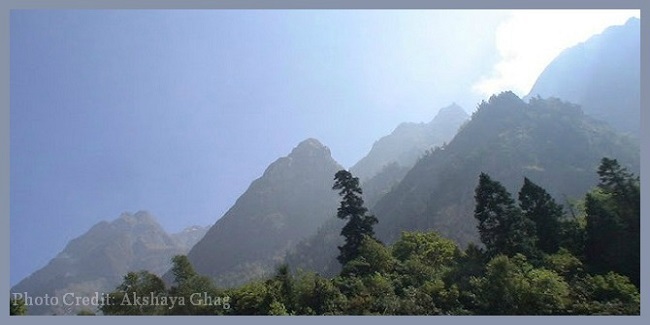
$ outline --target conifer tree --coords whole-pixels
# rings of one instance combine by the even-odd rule
[[[598,171],[600,183],[596,189],[587,194],[585,201],[587,218],[585,254],[589,268],[594,272],[601,273],[613,271],[629,277],[637,287],[640,283],[640,187],[639,178],[635,177],[624,168],[614,159],[603,158]]]
[[[519,253],[529,256],[534,255],[536,238],[534,234],[534,224],[524,217],[520,209],[516,206],[510,194],[499,182],[492,180],[486,173],[480,173],[479,183],[475,191],[475,217],[479,222],[478,228],[481,240],[485,246],[487,255],[491,257],[501,254],[512,256]]]
[[[553,198],[541,187],[532,182],[528,178],[524,178],[524,183],[519,193],[519,197],[520,207],[525,217],[534,222],[536,235],[538,239],[537,246],[540,250],[548,254],[554,254],[559,248],[560,221],[562,217],[563,210],[562,206],[557,204]]]
[[[374,232],[373,227],[378,221],[375,216],[367,213],[368,210],[364,207],[364,202],[361,196],[362,190],[359,185],[359,179],[346,170],[340,170],[335,175],[335,182],[333,186],[333,190],[340,190],[339,194],[342,198],[340,205],[337,212],[337,217],[347,221],[340,234],[345,238],[345,242],[343,246],[339,246],[340,254],[336,259],[343,265],[359,256],[359,253],[364,237],[369,237],[374,239]]]

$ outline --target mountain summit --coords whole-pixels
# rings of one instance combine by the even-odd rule
[[[162,274],[170,268],[172,256],[179,254],[186,254],[190,247],[205,233],[206,229],[201,227],[195,227],[178,234],[170,235],[163,229],[152,215],[145,211],[140,211],[134,214],[124,213],[111,222],[102,221],[96,224],[84,234],[70,241],[64,249],[46,265],[21,281],[12,288],[11,292],[22,293],[26,292],[32,297],[48,295],[51,297],[55,296],[59,298],[66,293],[73,293],[77,296],[91,296],[96,292],[108,292],[116,287],[127,273],[133,271],[147,270],[153,273]],[[66,314],[79,312],[75,309],[65,310],[63,305],[55,306],[28,306],[28,314]]]
[[[470,117],[460,106],[454,104],[440,109],[435,117],[428,123],[400,123],[390,135],[382,137],[374,143],[369,153],[352,167],[350,169],[351,173],[363,181],[371,179],[388,166],[394,163],[403,168],[410,169],[415,163],[426,151],[450,141],[464,122]]]
[[[565,50],[549,64],[539,77],[527,97],[539,96],[544,97],[556,97],[581,105],[585,113],[595,118],[605,121],[621,132],[639,135],[640,127],[640,20],[636,18],[630,18],[625,25],[608,27],[603,33],[594,36],[582,43]]]
[[[331,159],[331,153],[328,147],[325,146],[316,139],[312,138],[309,138],[299,143],[288,156],[294,158],[307,157],[311,157],[319,159]]]
[[[336,192],[331,189],[334,175],[338,170],[343,169],[330,155],[330,150],[316,139],[307,139],[294,148],[288,156],[280,158],[270,164],[262,176],[251,183],[245,193],[240,196],[236,202],[211,228],[202,240],[195,245],[188,255],[197,272],[210,276],[221,286],[229,286],[243,283],[251,279],[270,274],[276,265],[283,261],[286,251],[302,239],[313,234],[325,220],[335,215],[338,202]]]
[[[433,151],[418,161],[398,185],[374,206],[373,211],[380,221],[375,229],[380,240],[390,243],[397,239],[401,231],[420,230],[434,230],[460,244],[476,242],[478,237],[474,215],[474,192],[480,172],[484,172],[500,182],[512,193],[516,193],[526,177],[548,190],[561,203],[567,198],[579,198],[598,183],[596,171],[602,157],[614,157],[635,174],[639,169],[639,145],[630,138],[619,134],[606,124],[583,113],[579,106],[556,99],[531,99],[527,104],[511,92],[504,92],[480,104],[478,109],[448,145]]]

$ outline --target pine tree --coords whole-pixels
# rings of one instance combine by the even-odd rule
[[[177,285],[181,285],[189,279],[197,275],[191,263],[186,255],[177,255],[172,258],[173,267],[172,268],[172,272],[174,276]]]
[[[176,284],[169,289],[169,294],[174,297],[183,297],[185,301],[191,301],[192,294],[201,293],[206,293],[206,296],[215,297],[219,296],[211,279],[197,273],[186,255],[177,255],[172,258],[173,265],[171,270],[174,277],[174,283]],[[195,298],[194,301],[199,303],[176,304],[173,308],[167,308],[166,313],[174,315],[202,315],[218,313],[224,311],[221,305],[214,307],[207,303],[202,301],[201,298]]]
[[[538,239],[537,246],[540,250],[548,254],[553,254],[559,249],[560,233],[560,221],[563,214],[563,210],[562,206],[557,204],[553,198],[541,187],[532,182],[528,178],[524,178],[524,183],[519,193],[519,197],[520,207],[525,217],[535,223],[536,234]]]
[[[519,253],[529,256],[534,255],[536,238],[534,234],[534,224],[524,217],[520,209],[516,207],[514,201],[503,185],[493,180],[485,173],[480,173],[479,183],[475,191],[476,206],[475,211],[475,217],[479,222],[478,228],[481,240],[485,246],[487,255],[491,257],[501,254],[512,256]]]
[[[339,246],[340,254],[337,258],[339,262],[343,265],[357,257],[364,238],[366,236],[374,239],[374,232],[373,227],[378,221],[376,217],[366,212],[368,211],[364,206],[364,202],[361,196],[362,190],[359,185],[359,181],[357,177],[353,177],[351,173],[345,170],[340,170],[335,175],[335,182],[333,186],[333,190],[340,190],[339,194],[342,198],[336,217],[348,221],[342,229],[341,234],[345,239],[345,245]]]
[[[283,263],[277,267],[276,272],[275,278],[273,279],[279,283],[279,292],[281,297],[280,301],[289,311],[293,311],[295,309],[294,290],[294,280],[292,276],[288,265]]]
[[[595,273],[605,273],[609,271],[613,271],[629,277],[637,287],[640,283],[640,186],[639,179],[620,166],[615,159],[603,158],[598,171],[600,178],[600,183],[596,189],[587,194],[585,201],[587,218],[585,254],[589,268]]]

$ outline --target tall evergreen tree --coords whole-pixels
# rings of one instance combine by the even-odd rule
[[[541,187],[532,182],[528,178],[524,178],[524,183],[519,193],[519,197],[520,207],[525,217],[535,223],[536,236],[538,240],[537,247],[542,251],[548,254],[553,254],[559,249],[560,233],[560,224],[563,213],[563,207],[557,204],[553,198]]]
[[[585,254],[589,268],[594,272],[601,273],[613,271],[629,277],[637,287],[640,283],[640,186],[639,179],[620,166],[615,159],[603,158],[598,171],[600,182],[598,188],[587,194],[585,201],[587,218]]]
[[[172,258],[173,267],[172,268],[172,272],[174,276],[176,284],[181,285],[189,279],[197,275],[197,274],[187,256],[185,255],[177,255]]]
[[[281,297],[281,303],[290,311],[295,310],[294,289],[294,280],[291,274],[288,264],[283,263],[277,267],[276,272],[275,278],[273,279],[279,283],[279,289]]]
[[[374,232],[373,227],[378,221],[374,215],[367,214],[368,210],[364,206],[364,202],[361,196],[362,190],[359,185],[359,179],[346,170],[340,170],[335,175],[335,182],[333,186],[333,190],[340,190],[339,194],[342,198],[340,205],[337,212],[337,217],[348,221],[342,229],[341,234],[345,238],[345,242],[343,246],[339,246],[340,254],[337,258],[339,262],[343,265],[357,257],[364,238],[366,236],[374,239]]]
[[[174,276],[174,283],[176,284],[169,289],[169,294],[174,297],[183,297],[185,301],[192,301],[192,295],[205,292],[206,296],[215,297],[219,295],[211,279],[197,273],[186,255],[177,255],[172,258],[173,265],[171,270]],[[202,297],[193,299],[193,301],[197,303],[178,304],[164,312],[174,315],[208,315],[223,312],[224,310],[218,306],[214,308],[204,301],[202,301]]]
[[[516,206],[510,194],[498,181],[493,181],[486,173],[481,173],[479,177],[479,183],[475,191],[475,217],[479,222],[478,228],[481,240],[485,246],[487,255],[491,257],[501,254],[512,256],[519,253],[529,256],[534,255],[536,238],[534,232],[534,225],[531,221],[524,217],[520,209]]]

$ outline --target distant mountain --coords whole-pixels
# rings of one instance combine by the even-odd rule
[[[638,174],[640,162],[639,144],[635,139],[620,135],[605,123],[594,119],[583,113],[580,107],[555,99],[542,100],[534,98],[527,104],[510,91],[490,98],[488,102],[483,102],[465,125],[448,145],[429,154],[419,161],[396,187],[379,201],[373,209],[380,222],[375,230],[380,239],[389,243],[395,241],[402,230],[434,230],[462,244],[477,242],[476,222],[473,216],[475,190],[480,172],[486,172],[494,179],[500,181],[515,196],[525,176],[549,191],[559,202],[564,202],[565,198],[582,198],[586,191],[597,184],[596,171],[602,157],[614,157],[632,171]]]
[[[389,192],[399,183],[412,167],[413,166],[404,166],[400,165],[396,162],[393,162],[385,166],[384,166],[382,170],[371,178],[362,183],[363,194],[364,202],[367,207],[371,207],[375,205],[379,199]],[[424,155],[423,151],[422,155]]]
[[[350,169],[352,174],[362,180],[363,196],[366,207],[373,207],[378,200],[393,189],[403,178],[413,166],[427,151],[443,145],[451,140],[463,123],[469,119],[469,115],[459,106],[454,103],[449,106],[440,109],[435,117],[429,123],[402,123],[389,135],[383,137],[375,142],[369,153]],[[333,216],[319,228],[316,234],[302,241],[287,253],[286,262],[296,269],[300,269],[316,271],[325,276],[332,276],[340,271],[340,265],[335,258],[339,252],[336,246],[343,245],[343,238],[339,235],[344,222]]]
[[[33,297],[46,295],[61,297],[66,293],[73,292],[77,296],[91,296],[96,292],[108,292],[121,283],[123,275],[131,271],[146,270],[161,275],[170,268],[172,256],[179,254],[186,254],[191,246],[206,232],[208,228],[196,226],[174,235],[167,234],[150,213],[142,211],[133,214],[125,213],[112,222],[101,221],[84,234],[70,241],[63,251],[54,258],[45,266],[24,279],[12,288],[10,292],[27,293]],[[65,314],[78,312],[79,307],[66,310],[61,303],[59,306],[28,306],[28,314]]]
[[[428,123],[402,123],[389,135],[383,137],[374,143],[372,148],[366,156],[350,168],[351,173],[357,177],[363,182],[369,180],[390,165],[396,163],[398,167],[411,168],[415,163],[426,151],[451,140],[461,125],[470,117],[459,105],[453,104],[447,107],[441,108],[433,120]]]
[[[331,158],[330,150],[315,139],[309,139],[302,142],[287,156],[273,162],[259,179],[253,181],[247,190],[226,213],[211,228],[203,238],[193,247],[188,255],[197,272],[211,277],[221,286],[233,286],[273,272],[276,265],[282,262],[287,251],[301,240],[314,234],[319,226],[336,214],[338,199],[336,192],[331,189],[334,181],[334,173],[343,168]]]
[[[525,176],[546,189],[562,204],[567,199],[582,198],[587,191],[598,183],[596,171],[602,157],[613,157],[637,175],[640,168],[639,140],[618,133],[605,123],[588,116],[577,106],[557,99],[532,99],[527,104],[511,92],[505,92],[482,103],[472,117],[446,146],[431,151],[415,164],[400,181],[374,205],[367,205],[380,221],[375,227],[377,236],[385,243],[394,243],[402,230],[434,230],[462,245],[479,241],[474,216],[474,192],[480,172],[486,172],[494,179],[502,182],[513,195],[517,195]],[[343,241],[339,235],[343,222],[333,218],[323,225],[315,235],[299,243],[286,257],[287,263],[294,269],[312,270],[326,276],[333,276],[341,270],[336,258],[339,252],[337,248]],[[402,172],[392,165],[393,172]]]
[[[186,228],[179,232],[171,234],[171,236],[184,251],[187,252],[206,234],[210,227],[208,226],[201,226],[195,225]]]
[[[304,239],[288,251],[285,257],[285,261],[292,271],[299,271],[299,270],[316,272],[323,276],[332,277],[340,273],[341,267],[336,258],[339,254],[338,246],[344,245],[344,239],[340,234],[342,229],[346,222],[334,216],[327,220],[323,225],[319,227],[316,233],[309,237]]]
[[[636,18],[630,18],[623,26],[613,26],[608,28],[600,34],[592,37],[585,42],[565,50],[555,59],[551,62],[539,77],[527,97],[533,97],[538,95],[544,98],[549,97],[556,97],[582,105],[585,113],[601,120],[606,121],[619,131],[639,136],[640,124],[640,20]]]

